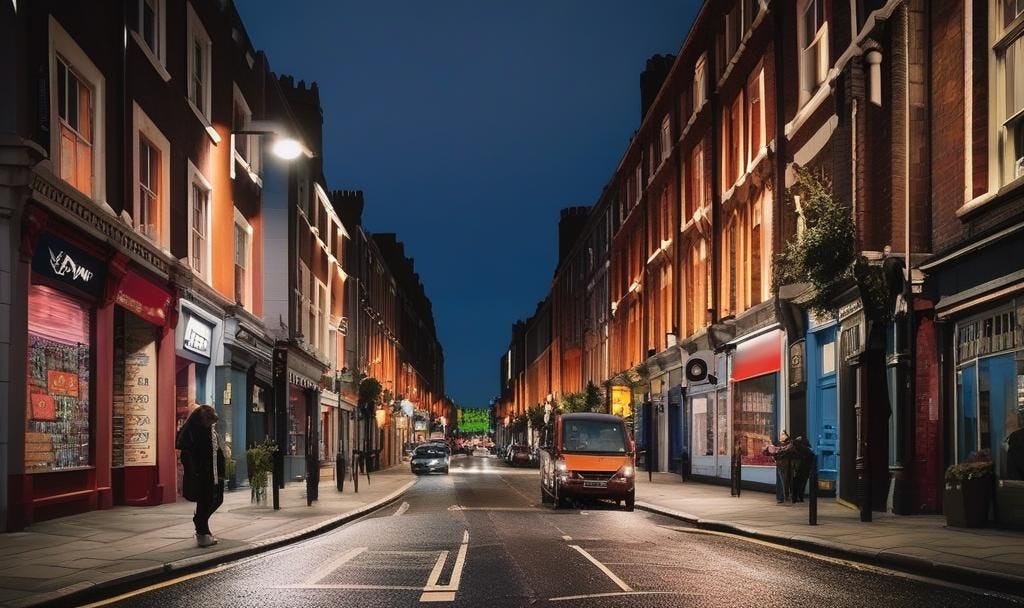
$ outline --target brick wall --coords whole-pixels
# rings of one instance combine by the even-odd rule
[[[964,68],[962,3],[942,2],[933,4],[931,14],[932,39],[931,52],[931,114],[933,139],[931,149],[931,188],[933,211],[932,239],[935,250],[939,251],[959,238],[961,223],[954,213],[964,203],[964,151],[965,147],[964,128]]]

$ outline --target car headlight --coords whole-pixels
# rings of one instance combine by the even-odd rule
[[[620,468],[619,472],[622,477],[633,477],[635,471],[633,465],[625,465]]]
[[[555,468],[557,472],[563,473],[567,472],[567,464],[562,460],[558,460],[555,464]]]

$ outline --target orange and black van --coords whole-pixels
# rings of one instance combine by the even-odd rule
[[[589,497],[616,500],[620,505],[624,502],[627,510],[633,511],[635,496],[635,446],[622,418],[613,415],[589,413],[572,413],[556,417],[552,428],[543,439],[540,454],[541,496],[543,503],[559,508],[576,498]]]

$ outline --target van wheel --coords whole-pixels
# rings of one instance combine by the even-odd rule
[[[635,490],[631,490],[626,496],[625,505],[625,509],[628,513],[634,511],[635,499]]]

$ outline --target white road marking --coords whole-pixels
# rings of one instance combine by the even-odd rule
[[[608,568],[594,557],[578,545],[570,545],[570,547],[574,549],[589,560],[611,579],[619,588],[626,592],[634,591],[631,588]]]
[[[403,514],[408,510],[410,506],[408,502],[403,502],[392,516],[399,516]]]
[[[423,587],[415,586],[399,586],[377,585],[343,584],[314,584],[312,585],[300,584],[298,585],[283,585],[271,587],[275,589],[329,589],[352,590],[411,590],[420,591]]]
[[[563,540],[568,541],[572,541],[572,537],[568,535],[563,535],[562,538]]]
[[[314,585],[327,576],[342,565],[354,558],[363,552],[367,550],[367,547],[358,547],[348,551],[340,556],[336,559],[330,562],[313,572],[307,580],[305,585]]]
[[[465,529],[448,584],[443,586],[438,584],[448,553],[444,550],[436,563],[421,596],[420,601],[425,602],[453,601],[460,585],[462,573],[465,565],[469,541],[469,532]]]
[[[549,598],[549,601],[566,601],[595,598],[643,595],[699,595],[695,592],[656,591],[627,591],[625,592],[614,592],[593,594],[569,596],[564,596]]]
[[[467,507],[459,505],[454,505],[448,508],[448,511],[535,511],[540,510],[536,507]]]

